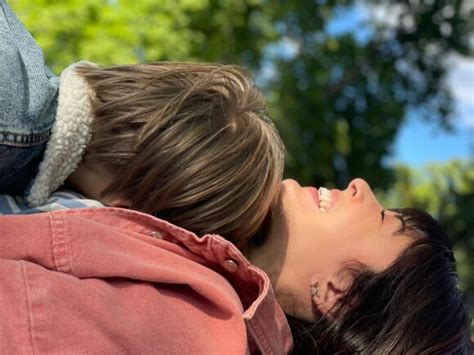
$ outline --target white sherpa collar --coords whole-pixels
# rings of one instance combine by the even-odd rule
[[[78,62],[66,68],[60,76],[60,81],[57,111],[55,121],[52,126],[51,135],[46,147],[43,159],[39,166],[38,172],[26,194],[26,199],[30,207],[42,205],[47,199],[51,192],[55,190],[66,181],[69,175],[73,173],[81,160],[91,135],[90,130],[90,125],[93,119],[90,97],[91,91],[87,83],[74,69],[79,65],[97,65],[86,62]]]

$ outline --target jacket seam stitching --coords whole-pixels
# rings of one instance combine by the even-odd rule
[[[28,323],[30,339],[30,344],[32,352],[34,355],[36,353],[34,343],[35,343],[34,339],[35,339],[33,327],[33,323],[31,306],[31,302],[29,292],[28,284],[26,274],[25,263],[24,261],[20,261],[21,268],[24,286],[28,313]]]
[[[63,216],[59,215],[57,218],[53,218],[53,215],[50,214],[49,217],[51,224],[53,244],[53,254],[56,267],[57,270],[63,272],[69,272],[73,273],[73,271],[70,254],[69,245],[66,234],[65,220]]]
[[[275,354],[274,350],[267,338],[260,323],[258,319],[254,318],[253,319],[249,319],[250,326],[250,330],[253,335],[256,342],[259,347],[266,354]]]
[[[42,144],[47,141],[50,135],[49,133],[16,133],[5,131],[0,131],[0,143],[4,145],[19,146],[19,147],[33,145],[31,144],[38,145]]]
[[[65,247],[66,257],[66,261],[72,274],[74,274],[74,272],[72,264],[72,255],[70,249],[70,244],[68,238],[69,225],[63,215],[61,217],[63,228],[63,236]]]

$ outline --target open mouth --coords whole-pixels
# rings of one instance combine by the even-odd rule
[[[318,190],[319,204],[319,210],[324,213],[327,212],[330,208],[332,204],[332,194],[330,190],[326,188],[322,187],[321,186]]]
[[[318,207],[320,211],[324,213],[328,211],[332,205],[332,193],[329,189],[322,187],[318,189],[317,189],[313,187],[309,187],[309,190],[312,196],[314,201]]]

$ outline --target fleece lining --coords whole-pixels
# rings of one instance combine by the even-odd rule
[[[52,127],[51,136],[46,147],[43,159],[38,168],[38,172],[26,194],[27,203],[31,207],[39,206],[45,203],[51,192],[55,190],[64,183],[68,176],[73,173],[82,159],[85,149],[91,138],[90,126],[93,119],[90,97],[93,93],[84,78],[75,72],[75,68],[79,65],[96,65],[88,62],[78,62],[66,68],[60,76],[60,81],[57,113]]]

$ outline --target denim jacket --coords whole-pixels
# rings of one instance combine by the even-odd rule
[[[81,160],[90,139],[90,126],[93,120],[92,107],[89,98],[94,94],[84,78],[75,71],[78,66],[97,66],[93,63],[83,62],[75,63],[64,70],[59,78],[53,75],[45,65],[42,51],[28,32],[13,13],[4,0],[0,0],[0,193],[17,194],[23,193],[30,208],[42,205],[47,201],[49,194],[60,187],[77,167]]]
[[[42,51],[29,33],[11,10],[4,0],[0,0],[0,192],[20,192],[24,190],[28,183],[34,176],[43,153],[56,115],[59,80],[45,65]]]

